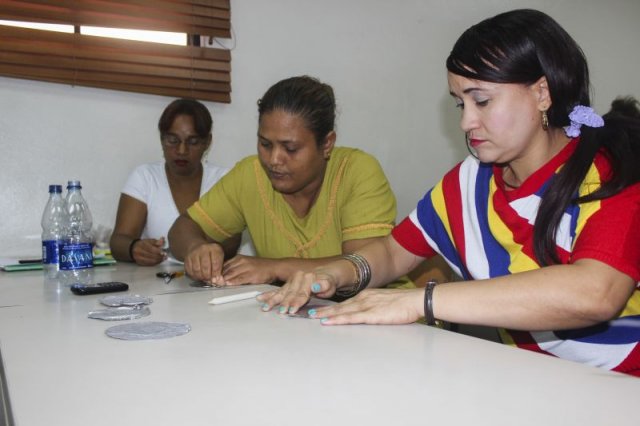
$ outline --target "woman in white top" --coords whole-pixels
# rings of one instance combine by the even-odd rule
[[[141,165],[132,172],[123,188],[119,203],[115,227],[110,242],[111,253],[116,260],[129,261],[146,266],[156,265],[166,259],[166,236],[175,219],[181,214],[225,174],[229,169],[203,164],[202,160],[212,141],[212,118],[207,108],[200,102],[189,99],[178,99],[167,105],[159,120],[158,126],[165,161]],[[235,252],[239,239],[230,244],[230,251]]]

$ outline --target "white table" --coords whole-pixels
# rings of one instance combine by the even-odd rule
[[[123,264],[95,269],[98,281],[120,280],[130,283],[130,292],[152,296],[151,315],[134,321],[188,322],[193,327],[189,334],[164,340],[124,341],[109,338],[103,333],[108,327],[122,323],[87,319],[88,312],[99,307],[98,296],[74,296],[66,289],[60,294],[46,290],[40,271],[0,274],[0,346],[13,417],[17,426],[72,425],[381,425],[637,425],[639,379],[549,357],[422,325],[324,327],[317,320],[283,317],[274,312],[263,313],[255,300],[215,306],[206,303],[215,295],[229,294],[250,289],[201,290],[191,287],[189,278],[180,278],[167,285],[154,276],[158,269]]]

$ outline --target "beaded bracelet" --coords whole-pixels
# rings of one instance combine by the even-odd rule
[[[436,320],[434,316],[433,307],[433,291],[436,285],[438,284],[436,280],[431,279],[427,283],[425,293],[424,305],[425,317],[425,321],[427,325],[436,325]]]
[[[131,261],[135,262],[135,260],[133,254],[133,248],[136,242],[140,241],[140,238],[135,238],[137,239],[134,239],[130,242],[128,250]]]
[[[336,294],[341,297],[352,297],[367,287],[371,278],[371,268],[367,260],[359,254],[352,253],[341,256],[341,258],[350,262],[354,267],[356,274],[356,282],[351,286],[349,288],[337,290]]]

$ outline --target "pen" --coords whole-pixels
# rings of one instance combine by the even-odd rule
[[[18,260],[18,263],[21,264],[35,264],[42,263],[42,259],[21,259],[23,260]]]
[[[246,292],[225,296],[215,297],[207,303],[215,305],[217,304],[221,304],[249,299],[254,298],[263,292],[257,291],[249,291],[251,292]]]

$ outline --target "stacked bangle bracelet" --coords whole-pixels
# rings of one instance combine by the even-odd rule
[[[344,297],[351,297],[355,295],[365,288],[366,288],[370,281],[371,277],[371,268],[367,260],[359,254],[352,253],[341,256],[341,258],[350,262],[354,267],[356,274],[356,282],[350,287],[344,289],[340,289],[335,293],[339,296]]]
[[[135,238],[137,239],[134,239],[130,242],[128,250],[131,261],[135,262],[135,260],[133,254],[133,249],[136,242],[140,241],[140,238]]]
[[[434,316],[433,307],[433,291],[436,285],[438,284],[436,280],[431,279],[427,283],[425,292],[424,307],[425,317],[425,321],[427,325],[436,325],[436,320]]]

